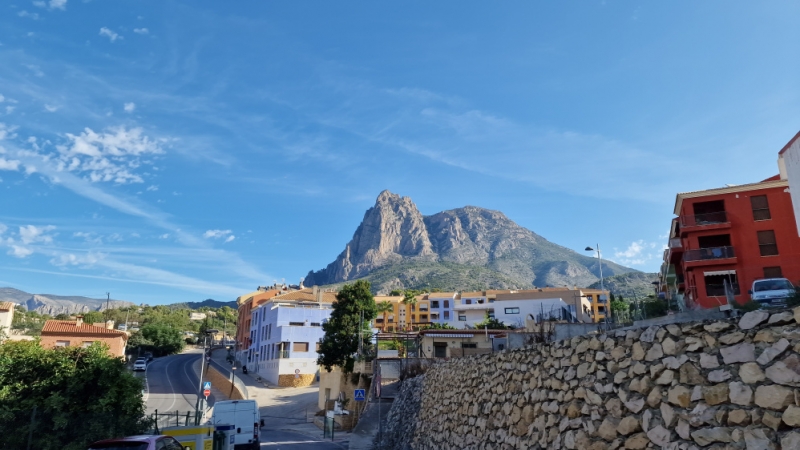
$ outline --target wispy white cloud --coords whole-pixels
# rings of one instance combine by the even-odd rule
[[[33,225],[19,226],[19,237],[23,244],[42,243],[53,243],[53,237],[55,237],[49,233],[57,228],[51,225],[47,226],[39,227]]]
[[[227,243],[233,241],[236,237],[232,234],[232,230],[222,230],[214,229],[212,230],[207,230],[203,235],[204,238],[209,239],[224,239],[224,242]]]
[[[33,254],[33,250],[27,247],[22,246],[14,244],[10,244],[10,249],[7,254],[14,256],[18,258],[25,258]]]
[[[151,185],[146,188],[146,191],[158,191],[159,187],[155,185]]]
[[[170,235],[169,233],[166,233],[161,235],[160,234],[159,239],[167,239],[171,236]]]
[[[136,108],[136,107],[135,103],[131,102],[129,102],[124,104],[124,111],[129,112],[133,112]]]
[[[50,263],[56,266],[92,266],[107,256],[101,253],[89,252],[84,254],[67,253],[58,255],[50,260]]]
[[[149,34],[149,32],[148,28],[135,28],[133,29],[134,33],[141,34],[146,35],[144,34]]]
[[[38,20],[39,18],[39,14],[37,13],[32,13],[25,10],[23,10],[17,13],[19,17],[24,17],[29,18],[34,20]]]
[[[20,161],[16,160],[7,159],[0,156],[0,170],[18,171],[20,166]]]
[[[59,108],[59,106],[58,106],[46,104],[44,105],[44,109],[48,112],[56,112]]]
[[[106,27],[102,27],[99,32],[100,37],[101,36],[105,36],[109,38],[110,42],[114,42],[118,39],[123,39],[123,36],[122,36]]]
[[[41,0],[32,1],[34,5],[41,8],[46,8],[52,10],[57,9],[61,10],[65,10],[68,0],[53,0],[47,1]]]
[[[114,182],[119,184],[140,183],[144,181],[141,176],[131,171],[144,163],[141,159],[142,156],[163,154],[163,151],[159,143],[144,135],[141,128],[114,127],[98,133],[87,127],[80,135],[65,134],[70,141],[70,145],[58,145],[57,166],[58,171],[66,171],[86,174],[89,180],[95,182]]]
[[[646,265],[661,257],[661,253],[665,246],[656,242],[647,242],[644,240],[633,241],[625,250],[614,249],[614,255],[610,259],[617,263],[629,266],[641,266]]]

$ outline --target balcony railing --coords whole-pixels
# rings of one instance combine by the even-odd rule
[[[285,351],[278,351],[278,358],[282,359],[286,359],[289,358],[289,351],[287,350],[283,350]]]
[[[680,216],[681,225],[684,227],[701,226],[726,223],[728,222],[726,211],[720,211],[716,212],[701,214]]]
[[[726,246],[724,247],[717,247],[689,250],[684,253],[684,262],[732,258],[736,257],[734,247],[730,246]]]
[[[673,249],[678,248],[682,248],[681,238],[673,238],[669,240],[669,248]]]

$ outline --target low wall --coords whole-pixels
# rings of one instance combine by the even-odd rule
[[[491,354],[460,358],[431,366],[424,376],[406,382],[392,409],[386,426],[400,429],[385,436],[384,448],[435,449],[550,449],[589,450],[658,448],[672,450],[708,447],[715,449],[800,449],[800,365],[800,308],[794,311],[746,313],[742,318],[649,327],[581,337]]]
[[[204,379],[211,382],[213,386],[224,394],[229,397],[230,400],[241,400],[246,399],[238,387],[232,384],[227,376],[221,373],[215,368],[212,366],[206,366],[206,371]]]

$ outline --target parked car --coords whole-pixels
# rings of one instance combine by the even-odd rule
[[[769,278],[765,279],[755,280],[750,291],[751,299],[766,308],[771,307],[781,307],[786,305],[787,299],[795,296],[795,288],[789,280],[785,278]]]
[[[183,447],[177,440],[170,436],[162,435],[153,436],[149,435],[134,436],[104,440],[96,442],[90,445],[88,450],[176,450],[182,450],[189,449],[189,447]]]
[[[211,424],[225,424],[234,426],[234,450],[256,450],[260,449],[259,428],[261,421],[258,406],[255,400],[235,400],[231,401],[217,401],[214,405],[214,409],[211,420]]]
[[[134,362],[133,369],[135,371],[145,371],[147,368],[147,361],[143,358],[139,358]]]

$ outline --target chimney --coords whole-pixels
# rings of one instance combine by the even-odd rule
[[[81,327],[83,323],[83,316],[81,315],[77,315],[76,318],[76,327]]]
[[[319,302],[321,302],[322,293],[319,287],[319,286],[315,285],[312,288],[312,294],[314,298],[314,301]]]

